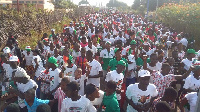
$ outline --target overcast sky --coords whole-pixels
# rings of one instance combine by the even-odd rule
[[[87,0],[90,4],[91,5],[95,5],[99,6],[99,2],[101,4],[102,1],[102,5],[105,6],[106,6],[106,4],[110,1],[108,0]],[[134,0],[119,0],[117,1],[121,1],[125,3],[129,6],[131,6],[132,5]],[[72,1],[76,4],[77,4],[82,0],[70,0]]]

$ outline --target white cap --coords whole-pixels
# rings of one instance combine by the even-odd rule
[[[51,31],[55,31],[55,29],[51,29]]]
[[[143,77],[150,76],[150,72],[147,70],[140,70],[138,73],[138,77]]]
[[[30,79],[30,77],[31,76],[27,75],[26,71],[22,68],[18,68],[16,72],[15,71],[15,76],[13,77],[28,77],[26,78]]]
[[[4,53],[10,53],[11,52],[9,47],[5,47],[3,50]]]
[[[25,49],[31,49],[31,47],[30,46],[26,46]]]
[[[129,54],[128,59],[130,62],[135,62],[135,58],[134,55],[130,55]]]
[[[18,61],[18,57],[16,56],[11,56],[9,59],[9,61]]]

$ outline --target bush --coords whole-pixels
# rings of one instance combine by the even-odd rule
[[[190,38],[194,37],[196,41],[196,44],[200,42],[199,36],[200,34],[199,28],[200,24],[200,3],[182,3],[178,4],[170,3],[169,4],[165,4],[157,10],[158,18],[164,23],[175,29],[176,31],[181,32],[181,31],[192,34],[192,36]],[[199,47],[200,45],[195,45]]]
[[[0,39],[1,43],[5,43],[8,37],[8,32],[12,32],[13,35],[17,37],[18,37],[19,44],[22,49],[24,49],[26,45],[30,45],[31,47],[35,47],[35,44],[36,46],[38,39],[39,41],[43,34],[44,33],[50,33],[50,29],[52,28],[56,29],[56,31],[62,32],[62,28],[64,24],[66,24],[70,22],[69,16],[66,12],[66,11],[61,10],[57,10],[50,12],[43,10],[37,10],[32,7],[30,7],[18,13],[16,10],[10,9],[1,9],[0,12]]]

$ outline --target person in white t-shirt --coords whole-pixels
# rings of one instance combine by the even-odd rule
[[[158,94],[158,92],[155,85],[149,83],[150,76],[150,72],[146,70],[141,70],[138,72],[139,82],[139,83],[129,85],[126,92],[126,99],[128,103],[127,110],[127,112],[135,112],[148,111],[152,103]]]
[[[192,71],[189,76],[185,79],[185,82],[183,87],[186,91],[191,92],[191,91],[196,92],[200,87],[200,78],[199,80],[200,73],[199,75],[200,71],[200,66],[195,66],[194,71],[193,69],[193,73]]]
[[[69,59],[67,61],[68,64],[67,65],[65,68],[64,74],[64,78],[66,76],[73,76],[74,77],[75,76],[74,73],[77,68],[78,67],[74,64],[73,64],[72,60],[73,62],[73,58],[70,54],[69,57]]]
[[[101,65],[97,60],[93,59],[93,54],[91,50],[89,50],[88,52],[87,50],[86,56],[86,60],[87,58],[88,62],[86,66],[90,73],[89,72],[88,80],[86,84],[90,84],[91,83],[95,85],[99,88],[100,86],[100,77],[104,76],[103,75],[102,69]]]
[[[190,107],[189,111],[186,112],[195,112],[196,104],[199,104],[197,102],[198,96],[198,92],[193,92],[186,94],[184,98],[181,102],[180,107],[181,112],[185,112],[185,110],[189,110],[183,107],[189,103]]]
[[[97,48],[93,45],[91,40],[89,38],[88,43],[88,44],[89,45],[85,46],[86,51],[91,50],[93,52],[93,56],[95,56],[97,52]]]
[[[9,91],[12,93],[14,93],[18,95],[18,103],[21,109],[22,110],[26,110],[26,106],[23,99],[24,99],[24,95],[26,91],[32,88],[34,88],[36,90],[38,86],[34,80],[30,79],[30,75],[29,77],[26,72],[23,68],[18,68],[16,72],[14,74],[13,80],[16,82],[17,86],[17,90],[12,88],[11,87]]]
[[[88,84],[87,86],[86,84],[85,91],[86,98],[88,98],[94,106],[99,107],[101,104],[103,100],[104,92],[100,90],[93,84]]]
[[[84,96],[84,81],[88,79],[88,73],[82,75],[82,69],[81,68],[77,68],[74,73],[74,77],[72,76],[65,76],[69,78],[71,82],[74,81],[78,83],[80,87],[79,91],[79,95]]]
[[[186,69],[188,71],[190,67],[194,64],[194,60],[195,54],[197,54],[194,49],[188,49],[187,52],[187,58],[186,58],[181,61],[185,64],[184,69]]]
[[[61,70],[58,68],[56,67],[58,67],[57,63],[57,59],[55,57],[51,57],[48,59],[48,63],[47,63],[50,69],[49,70],[50,80],[49,78],[50,82],[50,91],[51,92],[47,93],[50,97],[51,100],[53,97],[54,92],[59,88],[59,85],[61,81],[61,77],[59,77],[63,74],[61,74]]]
[[[77,82],[73,81],[68,84],[67,85],[66,90],[65,88],[65,93],[67,97],[68,98],[66,98],[63,100],[61,108],[61,112],[73,112],[71,111],[76,112],[96,112],[96,109],[92,104],[89,99],[84,96],[80,96],[78,93],[79,89],[79,86]]]
[[[114,70],[110,72],[108,72],[105,80],[107,82],[111,80],[115,82],[116,82],[117,86],[116,94],[118,102],[120,99],[121,101],[121,94],[120,96],[122,87],[124,77],[123,72],[125,68],[126,64],[123,60],[119,60],[121,61],[118,61],[118,64],[116,70]]]

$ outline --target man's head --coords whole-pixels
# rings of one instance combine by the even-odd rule
[[[48,59],[49,65],[50,68],[54,68],[58,67],[57,63],[57,59],[55,57],[51,57]]]
[[[93,59],[93,52],[90,50],[89,49],[86,53],[86,58],[89,62],[90,61]]]
[[[99,98],[100,96],[98,90],[98,88],[93,84],[88,84],[87,86],[86,84],[85,91],[86,96],[90,101],[94,101],[96,99],[94,98]]]
[[[16,69],[19,63],[18,62],[18,57],[16,56],[11,56],[9,59],[9,63],[12,69]]]
[[[171,69],[169,64],[167,63],[163,63],[162,66],[161,71],[162,75],[168,75],[170,70]]]
[[[130,43],[132,51],[133,50],[135,50],[136,46],[136,41],[134,40],[133,39]]]
[[[167,59],[167,63],[171,66],[173,66],[175,61],[174,62],[174,58],[172,57],[168,57]]]
[[[152,65],[156,66],[156,64],[158,61],[158,57],[156,53],[152,53],[150,56],[150,58]]]
[[[138,72],[139,82],[140,84],[147,87],[149,84],[150,76],[150,72],[147,70],[141,70]]]
[[[51,107],[47,104],[42,104],[38,106],[36,110],[36,112],[51,112]]]
[[[188,49],[187,52],[187,57],[190,58],[194,58],[196,54],[199,54],[197,53],[196,53],[194,49]]]
[[[68,98],[72,98],[73,97],[78,96],[78,92],[80,88],[78,83],[74,81],[73,81],[68,84],[67,85],[67,86],[64,92],[65,92],[65,93]]]
[[[123,60],[119,60],[121,61],[118,61],[117,69],[115,70],[119,73],[122,73],[125,69],[126,64]]]
[[[115,51],[115,56],[117,59],[121,59],[122,55],[121,57],[121,50],[119,48],[115,48],[114,53]]]
[[[66,88],[66,85],[70,83],[70,79],[67,77],[63,77],[65,78],[62,78],[60,85],[61,88],[64,92]]]
[[[78,79],[81,77],[82,73],[82,69],[81,68],[77,68],[74,73],[75,78]]]
[[[108,49],[111,47],[111,44],[108,40],[105,45],[107,50]]]
[[[34,101],[35,95],[35,89],[33,88],[30,89],[25,92],[25,100],[27,103],[32,102]]]
[[[105,91],[107,96],[112,95],[116,90],[117,86],[116,82],[115,82],[111,80],[107,82]]]
[[[169,87],[167,88],[166,88],[164,93],[164,97],[167,98],[167,102],[172,102],[176,100],[177,96],[178,95],[176,90],[174,88],[170,87]]]
[[[20,108],[18,104],[14,103],[9,104],[6,108],[6,112],[20,112]]]

